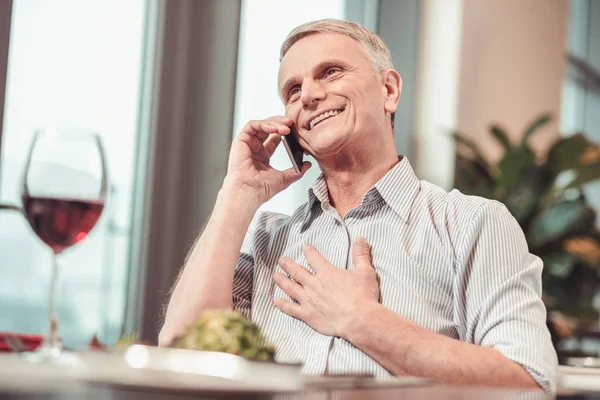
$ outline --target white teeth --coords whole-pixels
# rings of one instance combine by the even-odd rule
[[[313,128],[316,124],[329,117],[337,115],[341,113],[341,110],[333,110],[324,113],[313,119],[310,123],[310,129],[314,129]]]

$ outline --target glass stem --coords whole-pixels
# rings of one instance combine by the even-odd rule
[[[58,269],[57,254],[53,251],[52,261],[51,281],[49,303],[49,320],[48,333],[46,339],[46,347],[52,349],[62,350],[62,344],[58,336],[58,322],[55,309],[57,284],[58,278]]]

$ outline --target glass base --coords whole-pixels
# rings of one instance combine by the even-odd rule
[[[22,358],[27,362],[34,364],[47,364],[56,365],[75,366],[80,364],[80,360],[75,354],[56,347],[48,347],[43,345],[34,351],[21,353]]]

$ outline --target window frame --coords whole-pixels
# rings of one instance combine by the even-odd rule
[[[2,166],[2,137],[4,116],[7,75],[8,65],[9,47],[12,12],[12,0],[2,0],[0,3],[0,169]]]

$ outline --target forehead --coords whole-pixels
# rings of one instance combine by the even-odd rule
[[[281,62],[278,77],[278,87],[280,88],[289,77],[300,76],[310,71],[316,66],[331,59],[341,60],[353,65],[368,64],[368,60],[364,51],[359,43],[346,35],[334,33],[316,33],[301,39],[292,46],[288,51]]]

